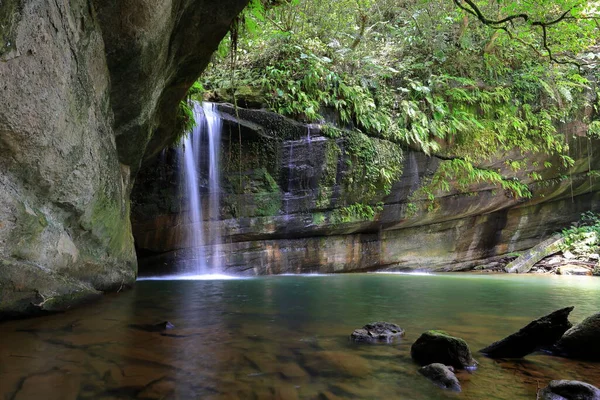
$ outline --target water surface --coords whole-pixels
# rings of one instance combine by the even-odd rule
[[[100,302],[62,314],[0,324],[0,399],[125,399],[130,398],[151,399],[170,398],[193,399],[381,399],[535,399],[536,387],[545,386],[551,379],[577,379],[600,385],[600,365],[537,354],[518,360],[497,362],[475,354],[481,366],[473,373],[458,373],[464,391],[460,394],[444,392],[420,376],[410,357],[410,345],[426,329],[440,329],[465,339],[474,352],[522,327],[533,319],[565,306],[576,306],[571,318],[574,323],[600,310],[600,280],[594,278],[451,274],[428,276],[370,274],[366,275],[290,276],[235,280],[142,281],[134,290],[104,297]],[[392,345],[352,345],[347,338],[353,329],[376,320],[395,322],[407,331],[405,339]],[[146,325],[167,320],[176,328],[163,332],[149,332],[142,329]]]

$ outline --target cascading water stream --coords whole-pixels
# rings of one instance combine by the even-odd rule
[[[220,147],[222,122],[214,103],[193,103],[193,111],[196,125],[193,129],[184,139],[177,152],[182,168],[183,193],[189,208],[189,224],[187,244],[190,249],[191,256],[179,270],[178,275],[185,277],[211,274],[216,276],[221,273],[222,265],[221,258],[221,231],[218,223],[220,219],[220,198],[221,194],[220,179]],[[204,219],[200,185],[200,180],[208,176],[208,223]],[[206,249],[208,245],[212,245],[211,257],[207,262]],[[204,228],[208,224],[208,238],[205,234]],[[206,160],[201,156],[206,153],[208,156]]]
[[[206,269],[206,260],[204,252],[204,241],[202,225],[203,224],[202,207],[200,199],[198,170],[199,162],[199,144],[201,136],[202,124],[197,124],[190,133],[185,136],[183,143],[178,149],[178,158],[184,162],[183,179],[185,186],[183,187],[184,195],[188,202],[189,212],[189,229],[188,234],[190,240],[192,268],[186,268],[179,272],[185,275],[195,274],[198,275],[205,273]],[[194,116],[197,122],[201,114],[201,109],[198,104],[194,104]]]
[[[220,149],[222,125],[222,120],[219,115],[214,103],[203,103],[204,116],[206,123],[206,133],[208,137],[209,157],[208,169],[209,169],[209,236],[214,249],[211,259],[211,265],[214,272],[220,272],[222,263],[220,258],[222,253],[221,248],[221,231],[218,225],[220,214],[220,199],[221,195],[220,178]]]

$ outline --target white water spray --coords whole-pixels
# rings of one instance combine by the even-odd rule
[[[200,276],[219,276],[222,268],[221,252],[221,233],[219,225],[220,215],[220,198],[221,194],[220,179],[220,150],[222,121],[214,103],[194,103],[193,108],[194,117],[197,125],[185,138],[182,145],[178,150],[178,156],[183,165],[184,196],[189,206],[189,225],[187,243],[191,251],[191,259],[192,267],[181,268],[179,276],[196,279]],[[208,176],[208,225],[204,219],[200,185],[200,181],[204,176]],[[206,250],[207,245],[212,245],[211,258],[207,261]],[[202,158],[203,152],[209,156],[206,162]],[[209,226],[207,236],[204,230],[205,224]]]
[[[203,103],[204,116],[206,123],[206,133],[208,137],[209,157],[209,175],[209,231],[210,243],[212,243],[214,251],[211,260],[212,270],[216,272],[220,271],[222,265],[221,258],[221,232],[218,226],[218,222],[220,218],[220,199],[221,195],[220,178],[220,149],[222,125],[222,120],[219,115],[214,103]]]

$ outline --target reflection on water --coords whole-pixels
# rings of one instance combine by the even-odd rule
[[[164,275],[158,276],[142,277],[138,278],[138,281],[163,281],[186,280],[205,280],[209,281],[216,280],[222,280],[245,279],[249,279],[251,278],[230,275],[218,274],[179,274],[177,275]]]
[[[473,374],[459,373],[463,388],[462,394],[444,392],[421,377],[410,358],[410,344],[426,329],[442,329],[465,339],[474,351],[520,328],[532,319],[566,306],[575,305],[572,320],[577,321],[600,310],[600,283],[597,279],[560,277],[456,275],[417,276],[370,274],[316,277],[277,277],[242,280],[174,281],[143,281],[130,292],[106,296],[101,302],[63,314],[0,324],[0,397],[8,399],[121,399],[130,398],[151,399],[170,398],[193,399],[377,399],[381,398],[428,399],[534,399],[537,386],[543,386],[552,379],[579,379],[594,384],[600,383],[600,369],[598,365],[538,354],[515,361],[492,361],[476,353],[480,366]],[[356,328],[377,319],[396,323],[406,330],[406,339],[392,345],[351,345],[347,336]],[[159,332],[148,332],[138,327],[167,320],[175,324],[175,329]]]

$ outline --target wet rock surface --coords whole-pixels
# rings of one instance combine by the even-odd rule
[[[557,350],[562,354],[571,357],[596,361],[600,361],[600,312],[587,318],[567,331],[558,342],[556,346]]]
[[[158,323],[154,324],[134,324],[130,325],[131,328],[140,330],[148,332],[162,332],[168,330],[174,329],[176,327],[172,323],[168,321]]]
[[[461,388],[460,384],[452,368],[439,363],[434,363],[420,368],[419,372],[438,386],[444,389],[460,392]]]
[[[366,325],[359,329],[356,329],[350,336],[352,341],[357,342],[375,343],[378,342],[390,343],[394,340],[404,336],[405,331],[396,324],[385,322],[375,322]]]
[[[590,385],[590,384],[578,381],[560,380],[554,380],[545,388],[540,391],[537,398],[539,400],[600,400],[600,390],[594,386]]]
[[[378,138],[373,138],[373,144],[402,155],[402,171],[388,196],[382,193],[369,200],[359,198],[360,177],[350,186],[343,184],[343,177],[352,174],[344,140],[326,137],[318,125],[304,124],[267,111],[238,108],[239,119],[232,106],[220,105],[225,130],[241,131],[241,159],[227,157],[230,148],[239,148],[237,139],[224,134],[221,149],[223,164],[223,206],[219,218],[204,221],[205,229],[222,232],[222,244],[205,246],[206,257],[213,257],[218,251],[227,272],[245,275],[265,275],[285,273],[323,273],[412,270],[451,271],[470,270],[477,267],[486,272],[499,270],[509,262],[512,255],[531,248],[562,227],[567,227],[586,210],[600,211],[599,181],[590,192],[586,165],[577,162],[578,170],[573,172],[574,196],[572,202],[570,185],[557,179],[564,172],[543,170],[543,160],[539,160],[539,171],[549,180],[538,183],[543,186],[529,203],[522,203],[485,183],[474,187],[475,196],[452,193],[439,199],[436,210],[411,216],[406,215],[408,196],[439,168],[442,159],[411,150]],[[137,178],[133,194],[135,206],[132,211],[133,231],[141,255],[140,272],[163,272],[166,265],[188,265],[193,258],[190,241],[181,240],[190,233],[188,206],[179,200],[177,181],[181,166],[172,150],[150,159]],[[335,217],[345,205],[357,202],[383,202],[383,210],[372,218],[339,223]],[[235,189],[240,168],[247,181],[245,191]],[[581,146],[573,140],[572,145],[581,149],[578,159],[587,159],[587,146]],[[592,169],[600,169],[600,158],[592,157]],[[495,168],[503,163],[497,159],[482,167]],[[529,176],[517,176],[523,182],[529,182]],[[234,164],[228,164],[228,159],[236,160]],[[515,172],[506,170],[507,177]]]
[[[482,349],[481,352],[491,358],[518,358],[523,357],[538,349],[553,346],[572,325],[569,321],[568,316],[575,307],[568,307],[555,311],[550,314],[533,321],[515,333]]]
[[[476,367],[477,363],[473,358],[468,345],[463,339],[451,336],[444,332],[431,330],[423,333],[411,347],[411,356],[415,362],[421,365],[426,365],[435,363],[439,363],[459,369],[471,369]]]

